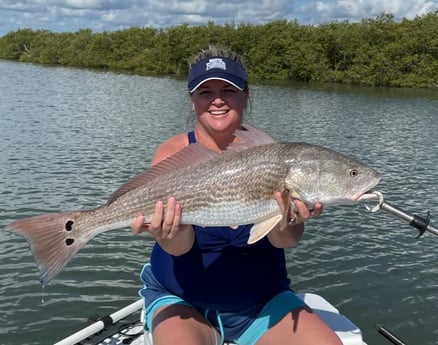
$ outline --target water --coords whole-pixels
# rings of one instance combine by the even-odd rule
[[[106,201],[107,196],[126,180],[146,167],[157,145],[173,134],[186,130],[190,107],[185,81],[75,69],[48,67],[0,61],[0,230],[12,220],[46,212],[93,207]],[[375,331],[375,324],[384,324],[408,344],[438,344],[438,269],[436,263],[438,238],[430,234],[416,240],[416,231],[397,219],[382,213],[370,214],[361,205],[327,207],[321,218],[308,221],[305,236],[297,248],[287,250],[288,268],[295,290],[315,292],[324,296],[361,328],[368,345],[389,343]],[[375,167],[384,176],[379,188],[384,194],[387,201],[409,212],[423,216],[430,210],[434,225],[438,225],[438,139],[438,91],[354,88],[342,86],[276,85],[257,85],[251,87],[252,99],[248,122],[264,129],[280,140],[313,142],[324,145],[354,156]],[[146,235],[134,236],[127,230],[103,233],[91,241],[47,287],[41,288],[35,263],[26,242],[17,235],[0,231],[0,343],[5,345],[28,344],[51,344],[81,328],[90,314],[106,315],[136,300],[140,285],[138,276],[143,263],[148,260],[152,242]]]

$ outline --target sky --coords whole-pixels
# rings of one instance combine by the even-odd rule
[[[384,12],[393,14],[395,20],[408,19],[438,10],[438,0],[322,0],[318,1],[308,0],[153,0],[27,0],[23,1],[9,0],[0,0],[0,36],[20,28],[43,29],[55,32],[74,32],[80,29],[90,29],[95,32],[120,30],[131,27],[142,27],[165,28],[185,23],[189,25],[203,25],[210,21],[220,25],[227,23],[242,23],[261,24],[276,20],[297,20],[299,24],[317,24],[326,22],[347,20],[353,22],[366,18],[375,18]]]

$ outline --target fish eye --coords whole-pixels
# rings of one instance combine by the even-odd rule
[[[359,175],[359,171],[356,169],[351,169],[349,173],[349,174],[351,177],[355,177]]]

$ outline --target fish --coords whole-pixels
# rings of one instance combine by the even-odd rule
[[[237,140],[221,153],[213,152],[199,143],[191,144],[175,154],[152,166],[130,179],[110,195],[106,203],[95,208],[38,215],[13,221],[4,230],[23,236],[29,244],[39,270],[40,282],[44,286],[50,282],[85,244],[102,232],[130,227],[133,219],[142,214],[146,223],[150,222],[156,202],[173,196],[182,207],[181,223],[202,226],[231,226],[252,224],[248,244],[255,243],[266,235],[286,217],[274,197],[275,191],[282,191],[288,206],[292,207],[294,199],[299,199],[310,207],[319,201],[323,205],[355,203],[367,198],[371,189],[380,182],[380,173],[356,159],[322,146],[301,142],[279,142],[264,132],[247,124],[234,133]]]

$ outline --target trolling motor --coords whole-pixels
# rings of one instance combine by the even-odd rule
[[[371,193],[374,197],[379,199],[378,203],[375,207],[371,207],[365,203],[365,208],[371,212],[376,212],[382,210],[386,212],[407,222],[411,226],[415,228],[420,231],[417,238],[421,237],[426,231],[438,236],[438,229],[430,225],[431,216],[429,210],[427,213],[426,218],[421,217],[417,215],[410,215],[405,212],[404,211],[385,202],[382,193],[377,191]]]

